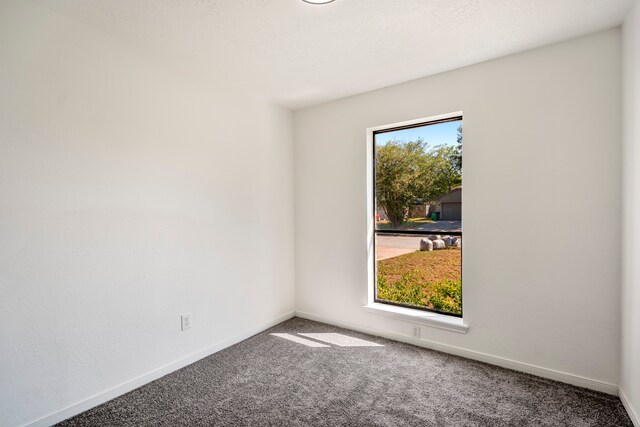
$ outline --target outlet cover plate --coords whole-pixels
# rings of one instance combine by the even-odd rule
[[[181,330],[184,331],[191,328],[191,313],[186,313],[182,315],[181,316]]]

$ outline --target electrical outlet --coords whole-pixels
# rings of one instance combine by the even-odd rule
[[[186,313],[181,316],[181,330],[184,331],[191,328],[191,313]]]
[[[421,334],[421,330],[420,326],[414,325],[413,326],[412,333],[412,337],[418,339],[420,338]]]

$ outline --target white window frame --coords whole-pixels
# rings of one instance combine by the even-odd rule
[[[416,309],[375,302],[375,255],[374,244],[375,234],[374,205],[375,201],[374,188],[374,132],[379,131],[447,119],[463,116],[463,111],[461,111],[378,126],[366,129],[366,158],[367,222],[367,304],[363,307],[366,311],[406,321],[425,325],[460,333],[466,333],[469,329],[463,317],[458,317]]]

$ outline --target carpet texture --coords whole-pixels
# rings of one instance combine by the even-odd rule
[[[63,426],[581,426],[633,426],[617,397],[612,396],[417,347],[298,318],[294,318],[180,370],[59,424]]]

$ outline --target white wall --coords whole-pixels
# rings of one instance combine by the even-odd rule
[[[621,373],[620,383],[621,395],[629,410],[634,414],[636,425],[640,425],[640,261],[640,170],[638,166],[640,162],[640,5],[636,2],[623,24],[623,106],[624,112],[623,121],[624,125],[623,138],[623,245],[622,302],[622,328]]]
[[[301,315],[396,337],[409,337],[411,324],[363,311],[362,306],[367,302],[366,181],[365,177],[366,155],[365,128],[462,110],[464,114],[464,249],[463,282],[464,318],[470,329],[466,335],[423,326],[422,339],[449,346],[448,350],[497,362],[506,359],[547,369],[541,371],[529,366],[529,370],[615,393],[619,373],[620,249],[621,228],[620,151],[621,128],[620,49],[619,28],[298,111],[294,114],[296,286],[296,308]],[[549,370],[558,371],[582,378],[557,375]],[[510,361],[507,366],[527,367]],[[489,358],[475,352],[505,359]]]
[[[0,4],[0,309],[0,425],[11,426],[32,421],[190,355],[255,331],[293,311],[293,190],[292,113],[223,87],[211,93],[166,71],[118,41],[28,2],[9,0]],[[180,333],[180,313],[192,312],[193,329]]]

